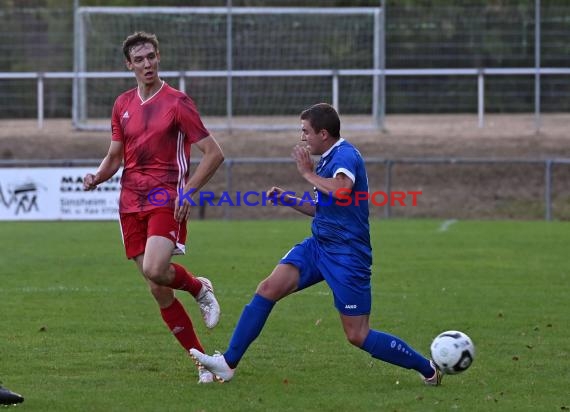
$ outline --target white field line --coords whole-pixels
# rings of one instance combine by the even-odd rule
[[[439,227],[437,231],[440,232],[445,232],[454,224],[458,222],[458,220],[456,219],[451,219],[444,221]]]

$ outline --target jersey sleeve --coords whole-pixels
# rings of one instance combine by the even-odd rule
[[[358,164],[357,156],[355,152],[341,149],[339,152],[339,156],[335,156],[332,166],[333,175],[331,176],[334,178],[340,173],[344,174],[354,183],[355,183]]]
[[[112,136],[111,134],[112,141],[123,141],[123,130],[121,124],[121,108],[120,99],[117,99],[114,104],[112,112],[111,124],[111,128]]]
[[[194,143],[210,135],[209,132],[203,124],[198,111],[192,99],[185,94],[182,98],[178,99],[176,114],[176,120],[180,130],[186,135],[190,143]]]

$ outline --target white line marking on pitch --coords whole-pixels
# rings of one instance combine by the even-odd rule
[[[438,232],[446,232],[449,228],[449,227],[458,222],[458,220],[456,219],[450,219],[443,222],[438,229]]]

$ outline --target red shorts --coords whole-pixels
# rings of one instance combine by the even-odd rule
[[[176,222],[174,218],[174,211],[170,208],[163,207],[141,212],[125,213],[120,213],[120,221],[122,236],[127,258],[131,259],[145,252],[147,239],[152,236],[160,236],[171,240],[174,244],[173,255],[185,254],[185,244],[187,232],[186,221]]]

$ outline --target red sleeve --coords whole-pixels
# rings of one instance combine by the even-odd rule
[[[117,98],[114,104],[112,112],[111,127],[112,135],[111,137],[113,141],[123,141],[123,131],[121,125],[121,116],[120,111],[121,113],[119,98]]]
[[[210,134],[203,124],[198,111],[192,99],[185,94],[182,98],[178,99],[176,114],[176,119],[178,126],[188,139],[190,143],[194,143],[210,135]]]

